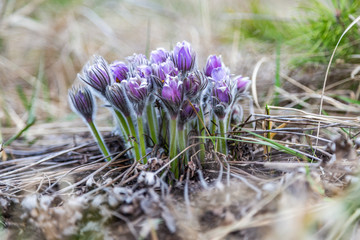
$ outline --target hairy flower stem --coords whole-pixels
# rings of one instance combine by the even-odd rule
[[[161,134],[160,132],[161,139],[163,142],[166,138],[167,140],[167,129],[168,129],[166,124],[167,124],[166,112],[163,110],[162,109],[161,116],[162,121],[161,130]]]
[[[141,154],[144,158],[146,156],[146,148],[145,139],[144,130],[143,121],[141,116],[137,116],[138,129],[139,133],[139,138],[140,144]],[[146,158],[143,159],[143,163],[145,163],[147,162]]]
[[[199,139],[200,143],[200,150],[199,154],[200,160],[202,164],[205,162],[205,145],[206,127],[203,113],[202,108],[201,106],[200,109],[198,113],[199,118],[197,122],[197,129],[200,134],[201,137],[205,137]]]
[[[102,137],[98,131],[95,125],[95,124],[92,120],[88,120],[87,122],[90,129],[93,134],[94,137],[97,142],[102,153],[104,157],[105,157],[110,155],[108,150],[102,138]],[[110,161],[111,159],[111,157],[109,157],[105,159],[107,160],[105,161]]]
[[[123,132],[125,139],[126,143],[127,142],[130,135],[130,132],[127,122],[125,118],[121,112],[115,109],[114,110],[114,111],[119,122],[120,123],[120,127]]]
[[[186,147],[186,130],[185,132],[184,126],[178,126],[179,140],[179,152],[183,151]],[[185,158],[184,164],[187,164],[188,160],[187,156],[187,152],[185,152],[184,155],[184,160]]]
[[[131,118],[131,116],[130,116],[126,117],[126,118],[129,125],[130,132],[133,139],[136,139],[132,141],[133,143],[135,153],[135,157],[138,162],[141,158],[140,149],[139,147],[137,135],[135,127]]]
[[[148,104],[146,108],[146,111],[150,136],[154,144],[158,144],[157,135],[158,130],[157,129],[157,125],[155,119],[155,110],[151,104]]]
[[[221,137],[224,138],[226,137],[226,131],[227,133],[226,129],[227,123],[226,118],[222,118],[224,119],[219,119],[220,134]],[[225,139],[220,139],[219,143],[220,147],[220,152],[224,154],[227,154],[227,150],[226,141]]]
[[[115,109],[114,110],[115,114],[120,125],[120,128],[123,134],[126,146],[129,142],[130,144],[130,146],[134,147],[134,143],[133,143],[132,139],[129,139],[129,138],[132,134],[130,133],[129,126],[126,119],[121,112]],[[132,156],[136,156],[136,149],[134,148],[132,150]]]
[[[170,160],[172,160],[177,154],[177,145],[176,141],[177,129],[177,123],[176,118],[171,118],[170,121]],[[178,158],[171,163],[171,170],[174,174],[176,179],[180,178],[179,177],[179,173]]]
[[[211,134],[214,135],[215,135],[216,131],[217,123],[217,119],[215,115],[216,114],[213,114],[211,124],[210,122],[211,126]]]

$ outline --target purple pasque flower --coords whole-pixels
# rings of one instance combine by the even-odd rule
[[[223,81],[215,82],[213,86],[212,96],[212,100],[213,110],[219,119],[223,119],[226,115],[228,109],[231,104],[233,99],[232,95],[231,86],[224,79]]]
[[[94,98],[91,92],[87,87],[83,86],[78,86],[80,87],[73,87],[68,91],[69,101],[71,107],[73,111],[77,113],[81,116],[88,122],[92,121],[93,119],[93,115],[95,111],[95,103]]]
[[[108,101],[113,107],[119,111],[126,117],[130,116],[130,109],[128,101],[122,85],[119,83],[115,83],[107,87],[105,94],[106,98]]]
[[[158,64],[162,63],[166,61],[170,55],[168,51],[167,51],[163,48],[157,48],[157,49],[152,51],[150,55],[150,61],[153,65],[153,63]]]
[[[130,68],[130,72],[129,77],[132,78],[137,78],[137,76],[140,76],[142,78],[147,78],[151,77],[152,73],[152,69],[148,60],[145,55],[141,54],[134,54],[131,56],[127,57],[127,59],[129,63]]]
[[[236,85],[236,94],[242,94],[246,92],[251,82],[252,81],[248,78],[250,77],[244,77],[240,75],[234,78],[234,81]]]
[[[219,82],[229,82],[229,72],[227,68],[223,67],[221,67],[213,69],[211,74],[211,78],[215,84]]]
[[[189,100],[185,100],[181,105],[178,118],[178,122],[180,129],[184,126],[186,122],[187,122],[195,117],[196,117],[196,113],[199,112],[199,108],[197,104],[191,104]]]
[[[207,62],[204,70],[205,74],[207,77],[211,77],[212,73],[213,70],[217,68],[221,68],[222,66],[221,58],[219,55],[219,57],[215,55],[210,55],[207,60]]]
[[[133,55],[126,58],[127,60],[133,68],[136,68],[137,66],[144,65],[148,65],[149,63],[149,62],[146,57],[146,56],[142,54],[138,54],[134,53]]]
[[[185,96],[189,98],[190,100],[194,100],[199,98],[202,92],[206,87],[208,83],[208,81],[205,75],[202,71],[196,70],[187,75],[184,79],[183,82],[184,86],[184,90]]]
[[[182,100],[183,84],[184,83],[177,78],[179,77],[168,77],[165,82],[162,91],[162,97],[167,100],[176,103]]]
[[[121,81],[126,79],[128,77],[129,69],[125,63],[120,61],[116,61],[111,64],[110,65],[110,69],[113,75],[115,82],[116,82],[120,83]]]
[[[137,73],[140,77],[145,78],[147,78],[151,76],[152,72],[152,68],[148,65],[143,64],[138,66],[137,67]]]
[[[177,68],[175,66],[173,62],[169,59],[165,60],[167,61],[157,64],[152,64],[153,79],[157,86],[162,87],[164,83],[168,76],[172,76],[173,77],[177,76],[179,72]]]
[[[148,82],[146,78],[143,78],[138,75],[136,77],[127,79],[129,80],[123,80],[124,87],[127,93],[128,98],[133,105],[136,112],[138,116],[142,115],[148,95],[148,90],[149,86]]]
[[[213,110],[217,117],[221,119],[225,117],[233,99],[232,94],[233,85],[230,78],[229,69],[224,66],[215,68],[211,71],[211,75],[210,79],[212,80],[212,101]]]
[[[175,64],[175,65],[179,70],[180,71],[184,73],[184,72],[191,71],[194,67],[195,66],[196,54],[189,43],[185,41],[181,42],[183,43],[178,42],[174,48],[172,54],[172,59]]]
[[[178,76],[172,77],[168,75],[167,79],[165,81],[159,97],[161,99],[169,113],[171,118],[176,118],[178,114],[180,106],[183,100],[184,95],[183,88],[183,81],[179,80]]]
[[[213,96],[220,102],[226,104],[230,104],[232,98],[231,97],[231,91],[229,86],[224,82],[219,82],[214,85],[213,94]]]
[[[94,56],[94,60],[91,64],[90,60],[85,66],[83,69],[82,74],[78,74],[78,77],[84,82],[90,86],[95,90],[101,94],[103,96],[105,96],[105,92],[108,85],[109,86],[114,82],[113,80],[113,76],[109,68],[108,64],[104,58],[100,56]]]

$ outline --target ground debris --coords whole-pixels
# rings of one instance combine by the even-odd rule
[[[167,170],[167,158],[163,154],[153,153],[146,165],[134,163],[123,154],[113,162],[105,162],[87,134],[82,145],[43,146],[27,150],[23,145],[20,150],[4,148],[10,159],[0,163],[0,202],[3,213],[3,220],[9,239],[16,237],[43,239],[88,239],[89,235],[97,239],[237,239],[242,238],[255,239],[294,238],[310,236],[322,237],[344,234],[329,227],[339,223],[334,220],[321,217],[324,211],[332,212],[340,219],[348,219],[354,208],[351,199],[358,199],[354,189],[358,189],[359,152],[356,140],[338,131],[339,127],[350,128],[355,135],[360,127],[356,119],[326,118],[310,115],[255,115],[254,122],[260,128],[252,132],[267,137],[271,136],[270,140],[285,147],[282,149],[276,146],[265,148],[258,138],[243,130],[241,126],[235,126],[230,134],[228,143],[230,150],[228,155],[218,153],[210,142],[206,155],[206,162],[201,166],[195,149],[191,150],[191,160],[185,169],[180,181],[171,186],[170,182],[174,180]],[[115,156],[122,152],[117,139],[111,136],[105,138]],[[273,129],[261,129],[263,121],[272,122]],[[334,198],[334,204],[328,204],[326,198]],[[320,136],[315,134],[320,120]],[[277,129],[284,121],[287,126]],[[297,154],[283,150],[289,149]],[[339,211],[345,207],[346,211]]]

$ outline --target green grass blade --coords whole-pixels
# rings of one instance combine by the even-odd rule
[[[16,134],[9,139],[4,143],[4,146],[9,146],[12,142],[18,138],[25,132],[34,124],[36,119],[34,117],[32,120],[27,122],[26,126],[22,129]]]
[[[275,87],[281,88],[282,83],[281,85],[280,72],[280,64],[281,46],[281,42],[279,39],[276,45],[276,64],[275,81]],[[273,102],[275,106],[278,106],[279,104],[279,92],[277,91],[275,91]]]
[[[296,151],[296,150],[289,148],[283,145],[272,140],[252,132],[245,130],[244,131],[246,132],[261,139],[262,140],[256,139],[252,139],[252,140],[244,138],[240,139],[230,138],[226,138],[214,136],[206,137],[196,137],[198,138],[213,139],[211,140],[215,141],[215,139],[224,139],[229,141],[242,142],[267,146],[275,149],[289,154],[297,157],[305,161],[306,161],[310,162],[311,160],[307,157],[301,153]]]
[[[27,119],[25,127],[23,128],[17,133],[9,139],[4,143],[4,147],[9,145],[15,140],[24,134],[31,126],[35,124],[36,120],[36,101],[38,97],[40,86],[41,88],[41,83],[40,79],[42,79],[44,74],[44,66],[42,61],[41,60],[39,67],[38,77],[36,78],[36,82],[33,91],[28,107],[28,119]]]
[[[244,129],[244,131],[263,140],[264,141],[271,144],[273,148],[277,149],[278,150],[283,151],[290,154],[300,158],[306,161],[310,161],[310,159],[305,156],[304,155],[297,152],[292,149],[285,146],[272,140],[255,133],[252,132]]]
[[[20,85],[19,84],[16,88],[16,90],[21,102],[22,103],[24,108],[28,111],[30,107],[30,104],[24,91],[22,86]]]
[[[360,105],[360,101],[358,100],[353,99],[343,96],[339,95],[335,95],[333,96],[347,103],[356,104],[356,105]]]

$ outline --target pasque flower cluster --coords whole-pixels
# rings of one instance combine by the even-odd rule
[[[233,76],[223,62],[220,56],[210,55],[202,68],[198,66],[196,54],[189,42],[184,41],[176,44],[171,52],[163,48],[159,48],[151,52],[149,58],[141,54],[134,54],[121,61],[117,60],[110,64],[103,58],[96,55],[93,60],[86,64],[82,72],[77,76],[92,90],[69,90],[71,108],[86,119],[93,119],[94,104],[92,93],[94,93],[108,105],[118,120],[124,143],[133,147],[132,156],[138,161],[146,163],[147,149],[157,144],[168,146],[169,160],[173,159],[187,147],[187,137],[189,132],[194,130],[203,136],[209,132],[214,135],[220,134],[218,150],[227,153],[226,141],[224,139],[229,126],[229,117],[235,104],[244,96],[248,95],[247,90],[250,84],[249,78],[238,76]],[[183,161],[173,160],[170,168],[177,178],[187,162],[188,157],[186,153],[181,156]],[[204,144],[200,144],[200,159],[204,158]],[[204,142],[204,137],[199,139]]]

